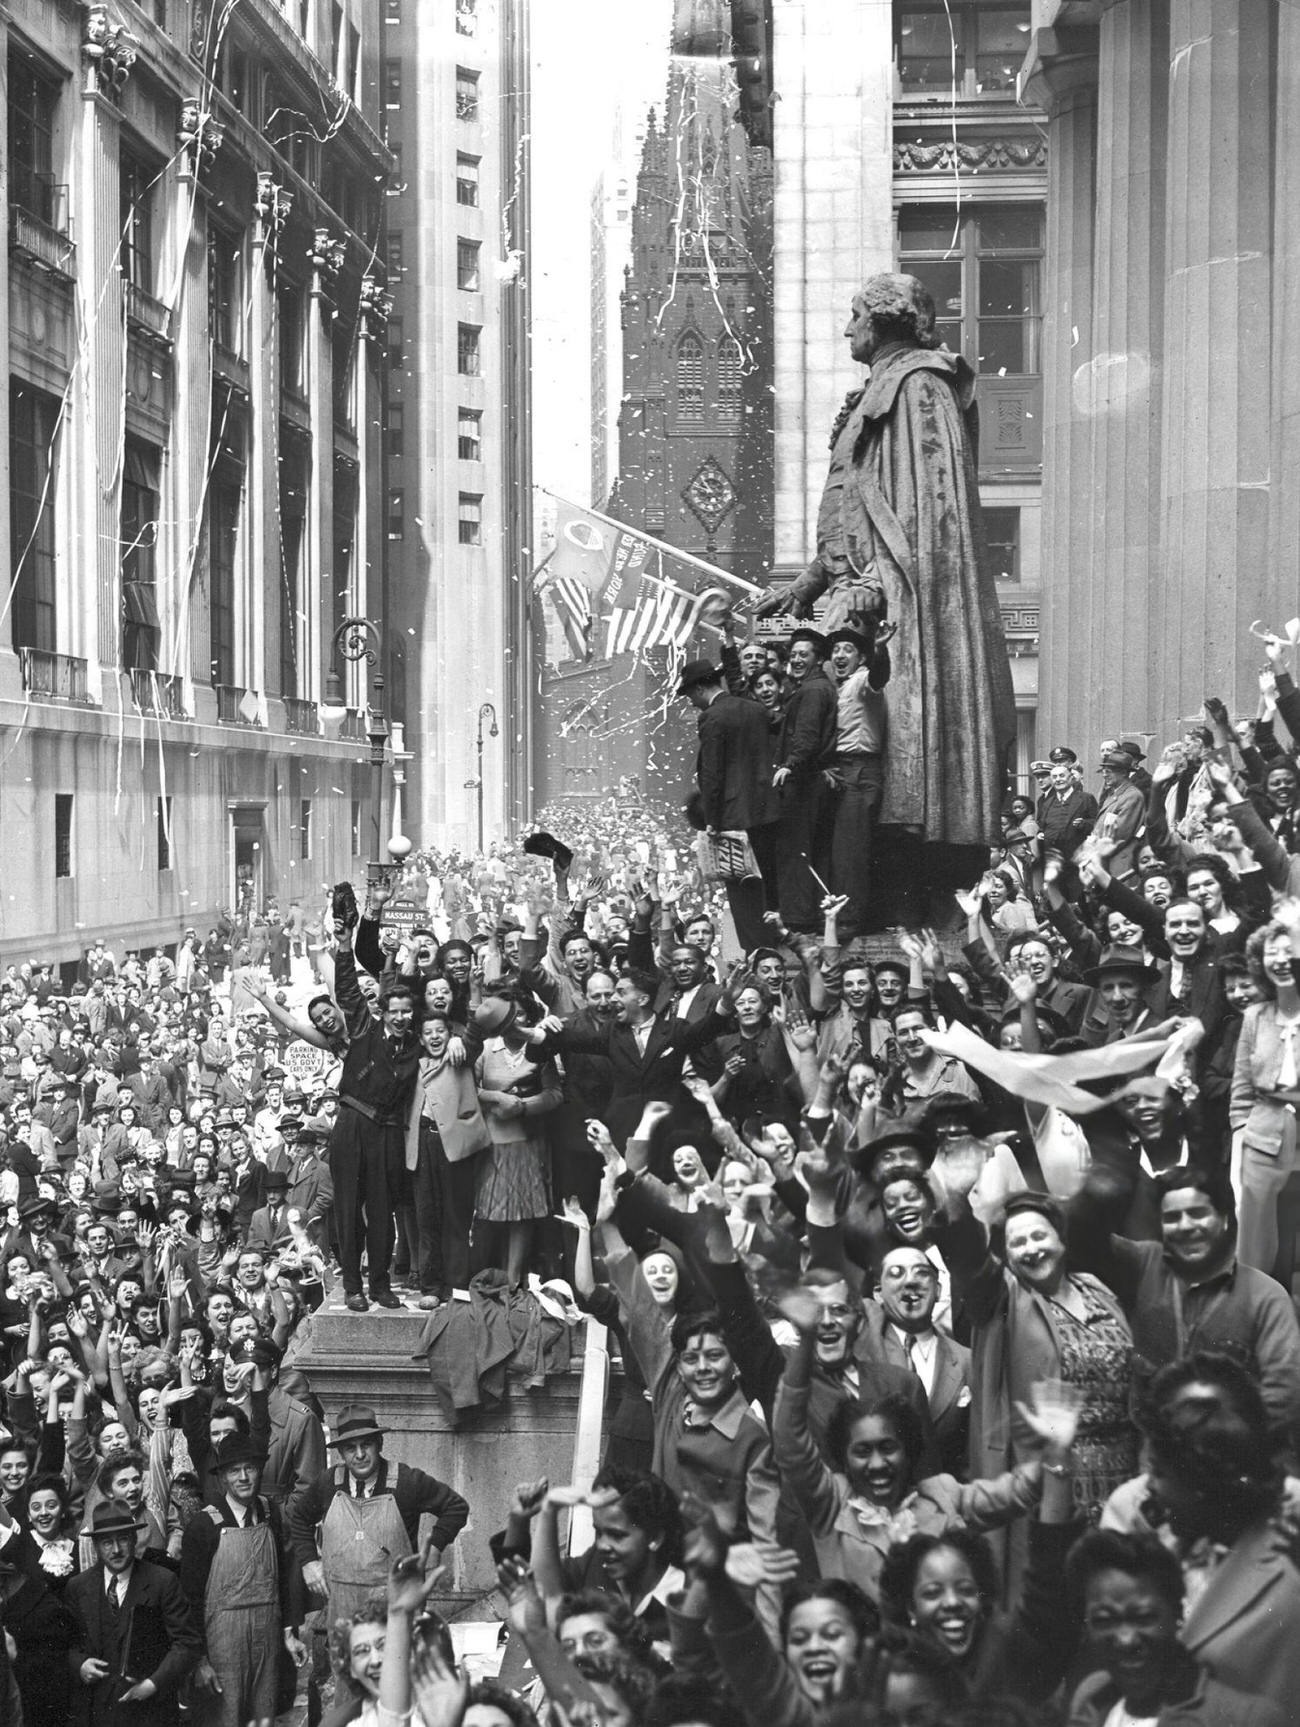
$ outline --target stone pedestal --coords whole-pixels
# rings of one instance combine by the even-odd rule
[[[292,1365],[306,1376],[324,1408],[327,1423],[336,1423],[341,1405],[358,1401],[372,1406],[386,1434],[384,1453],[392,1460],[421,1468],[453,1487],[471,1506],[470,1522],[449,1551],[453,1600],[478,1598],[495,1587],[495,1570],[487,1545],[492,1534],[502,1528],[515,1483],[547,1475],[553,1484],[572,1480],[582,1374],[582,1331],[574,1333],[574,1366],[569,1373],[549,1376],[544,1388],[530,1391],[512,1377],[506,1400],[488,1413],[467,1413],[456,1425],[449,1421],[433,1392],[426,1364],[413,1358],[427,1316],[416,1311],[353,1313],[326,1307],[313,1316],[307,1345]]]

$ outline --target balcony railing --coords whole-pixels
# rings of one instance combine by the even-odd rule
[[[318,705],[314,701],[287,696],[283,698],[287,730],[292,733],[311,735],[317,735],[320,730]]]
[[[128,321],[164,340],[170,339],[171,312],[167,306],[134,283],[128,281],[125,285],[126,293],[126,310]]]
[[[367,742],[366,718],[356,710],[346,709],[339,726],[339,739],[348,741]]]
[[[256,727],[260,725],[255,706],[255,698],[250,691],[243,687],[216,683],[214,687],[217,699],[218,721],[223,724]]]
[[[10,163],[10,244],[52,270],[64,275],[72,275],[76,247],[68,234],[68,186],[54,182],[53,176]]]
[[[20,664],[22,685],[25,692],[40,699],[87,704],[87,664],[84,659],[30,647],[19,647],[17,651]]]
[[[174,719],[185,719],[189,717],[184,710],[182,681],[179,677],[141,668],[128,668],[132,694],[136,708],[141,714]]]

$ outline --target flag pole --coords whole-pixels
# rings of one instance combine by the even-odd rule
[[[586,514],[617,531],[628,533],[674,558],[736,586],[752,596],[758,597],[764,592],[762,588],[743,579],[680,548],[663,541],[628,523],[619,521],[590,506],[580,506],[544,487],[536,487],[558,503],[581,514]]]

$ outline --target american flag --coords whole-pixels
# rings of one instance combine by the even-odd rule
[[[547,589],[558,614],[576,658],[590,659],[592,654],[591,639],[593,617],[588,590],[584,583],[572,576],[560,575],[552,579]]]
[[[662,647],[684,648],[698,624],[705,601],[720,590],[712,589],[695,594],[666,579],[663,573],[663,558],[660,552],[655,573],[643,566],[632,583],[625,585],[607,619],[606,653],[608,658],[623,653],[640,654]]]

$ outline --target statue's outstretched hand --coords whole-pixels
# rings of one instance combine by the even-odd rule
[[[784,590],[767,592],[753,607],[753,617],[759,618],[790,615],[801,618],[807,616],[807,611],[790,588]]]

